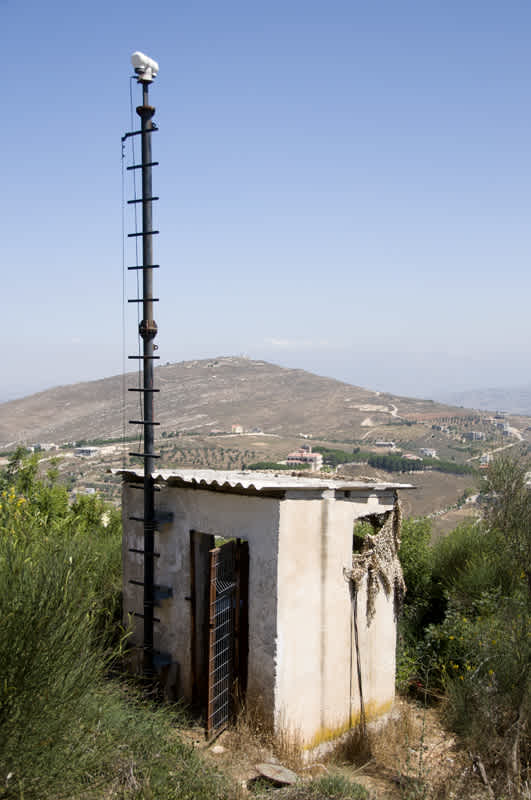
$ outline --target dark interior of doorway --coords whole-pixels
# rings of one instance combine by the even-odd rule
[[[248,543],[241,539],[224,540],[218,537],[193,530],[190,534],[191,559],[192,655],[192,687],[193,707],[205,724],[207,736],[213,736],[226,726],[245,697],[247,682],[248,644],[248,628],[249,558]]]

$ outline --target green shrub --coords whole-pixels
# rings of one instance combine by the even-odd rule
[[[155,708],[141,702],[134,688],[109,678],[109,667],[117,652],[110,645],[118,639],[116,621],[119,609],[121,535],[119,514],[96,497],[83,498],[69,507],[66,491],[55,483],[56,475],[50,474],[42,481],[37,480],[37,460],[17,454],[0,478],[0,696],[0,798],[38,800],[45,798],[159,798],[218,799],[229,796],[226,782],[215,770],[206,770],[191,747],[183,743],[175,730],[176,712],[166,708]]]
[[[505,775],[500,778],[500,786],[518,787],[525,770],[526,756],[530,745],[528,723],[531,710],[531,493],[526,485],[527,464],[504,457],[490,468],[484,483],[484,517],[482,521],[462,525],[430,547],[425,531],[411,523],[405,524],[400,555],[408,587],[403,618],[399,626],[398,679],[401,687],[415,683],[426,690],[435,689],[445,694],[445,714],[451,725],[468,740],[469,745],[496,769],[505,764]]]
[[[407,589],[406,602],[412,605],[422,603],[428,598],[429,594],[432,575],[432,553],[430,545],[431,535],[431,523],[427,518],[404,520],[402,525],[399,555]]]
[[[358,784],[350,781],[342,775],[327,775],[308,782],[301,782],[293,786],[281,789],[271,788],[265,788],[261,781],[257,786],[256,797],[269,798],[275,797],[279,800],[369,800],[369,795],[365,788]]]

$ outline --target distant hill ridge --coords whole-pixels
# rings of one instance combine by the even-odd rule
[[[441,396],[441,400],[459,406],[464,406],[487,410],[498,410],[517,415],[531,415],[531,384],[514,387],[502,388],[498,387],[449,393],[445,396]]]
[[[155,399],[155,418],[161,424],[156,433],[175,431],[230,431],[233,424],[239,424],[248,430],[256,428],[268,433],[286,436],[311,435],[315,438],[348,440],[358,438],[371,428],[394,422],[422,419],[426,422],[453,415],[463,415],[468,412],[448,405],[372,391],[298,369],[285,368],[266,362],[237,357],[221,357],[167,364],[155,370],[156,385],[160,390]],[[5,449],[17,443],[50,442],[63,443],[71,440],[121,437],[123,429],[122,394],[123,377],[119,375],[99,380],[57,387],[28,396],[0,404],[0,448]],[[138,418],[139,395],[126,392],[125,420]],[[137,373],[129,373],[126,377],[127,386],[139,385]],[[127,425],[127,434],[136,432],[136,428]]]

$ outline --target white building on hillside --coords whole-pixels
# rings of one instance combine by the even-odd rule
[[[397,551],[401,524],[397,492],[410,486],[275,475],[268,473],[180,469],[155,472],[157,512],[160,519],[155,537],[155,660],[167,689],[202,708],[210,731],[215,733],[238,696],[263,714],[277,732],[283,732],[311,748],[346,731],[360,720],[362,700],[368,717],[377,717],[392,708],[395,688],[396,615],[404,589]],[[143,514],[142,471],[118,470],[123,478],[123,615],[140,658],[143,639]],[[354,520],[370,519],[375,532],[354,552],[359,543],[353,536]]]
[[[313,471],[320,471],[323,465],[323,457],[321,453],[317,452],[312,452],[311,446],[307,445],[303,445],[301,448],[289,454],[286,459],[286,464],[295,467],[302,465],[309,465],[312,472]]]

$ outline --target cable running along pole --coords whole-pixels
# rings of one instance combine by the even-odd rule
[[[151,133],[158,128],[151,122],[156,109],[149,104],[149,86],[158,72],[158,64],[140,52],[134,52],[131,59],[139,83],[142,87],[142,104],[135,109],[141,120],[141,130],[132,132],[130,136],[141,135],[141,164],[132,166],[127,169],[141,168],[142,180],[142,231],[128,236],[142,236],[142,265],[135,265],[133,269],[142,269],[142,298],[135,298],[136,302],[142,302],[143,315],[138,327],[143,343],[141,361],[143,368],[143,385],[140,390],[143,394],[143,419],[130,421],[143,426],[143,453],[139,454],[144,460],[144,511],[143,515],[144,537],[143,620],[144,625],[143,648],[143,670],[146,677],[151,677],[154,672],[154,650],[153,631],[155,592],[154,581],[154,535],[156,524],[154,497],[154,459],[159,457],[154,452],[154,416],[154,379],[154,362],[158,357],[154,355],[157,347],[154,342],[158,330],[154,319],[153,306],[156,301],[153,294],[153,238],[159,232],[153,230],[152,204],[154,200],[152,189],[152,168],[155,164],[152,160]]]

